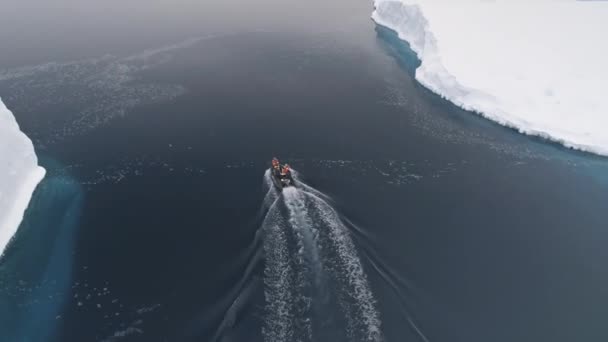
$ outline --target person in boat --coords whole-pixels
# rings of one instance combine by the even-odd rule
[[[290,166],[287,164],[285,164],[281,170],[281,174],[280,172],[282,178],[285,178],[290,176]]]
[[[279,161],[276,157],[272,159],[272,168],[273,168],[272,172],[276,175],[278,175],[280,172],[280,163]]]

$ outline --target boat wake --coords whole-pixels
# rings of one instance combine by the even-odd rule
[[[264,178],[268,191],[264,199],[265,217],[262,224],[265,257],[264,292],[266,302],[263,333],[265,341],[381,341],[380,320],[375,300],[349,230],[336,211],[329,203],[329,197],[307,185],[293,172],[299,188],[289,187],[280,192],[273,186],[268,170]]]

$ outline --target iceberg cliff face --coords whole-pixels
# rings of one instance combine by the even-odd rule
[[[32,142],[25,134],[21,132],[13,115],[0,99],[0,258],[4,252],[6,247],[17,230],[21,222],[35,188],[45,175],[45,170],[39,166]]]
[[[514,128],[522,133],[540,136],[572,148],[608,156],[608,102],[602,93],[608,88],[608,40],[604,37],[608,29],[608,2],[593,2],[546,0],[525,3],[521,2],[471,0],[454,2],[430,0],[375,0],[375,10],[372,15],[374,21],[397,32],[400,38],[408,42],[421,61],[421,65],[416,71],[416,79],[424,86],[464,109],[476,112],[503,125]]]

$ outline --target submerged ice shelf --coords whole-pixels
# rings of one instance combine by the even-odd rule
[[[16,232],[21,222],[35,188],[45,175],[45,170],[39,166],[32,141],[21,131],[13,115],[0,99],[0,258],[4,252],[6,247]]]
[[[540,0],[536,2],[520,2],[471,0],[454,2],[427,0],[375,0],[372,18],[378,24],[396,31],[401,39],[407,41],[422,63],[416,71],[416,79],[424,86],[460,107],[478,113],[487,118],[526,134],[542,137],[571,148],[608,156],[608,103],[603,96],[604,89],[608,89],[608,41],[604,36],[608,29],[608,2],[553,0]]]

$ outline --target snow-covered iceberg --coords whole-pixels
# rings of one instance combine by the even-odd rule
[[[515,128],[522,133],[539,136],[561,143],[568,147],[608,156],[608,99],[604,95],[608,87],[608,1],[569,1],[559,0],[513,1],[374,0],[375,10],[371,17],[376,23],[396,31],[400,38],[408,42],[421,61],[421,65],[416,71],[416,78],[421,84],[462,108],[476,112],[503,125]]]
[[[45,175],[45,170],[39,166],[32,141],[21,131],[13,115],[0,99],[0,258],[4,252],[7,245],[17,230],[21,222],[35,188]]]

